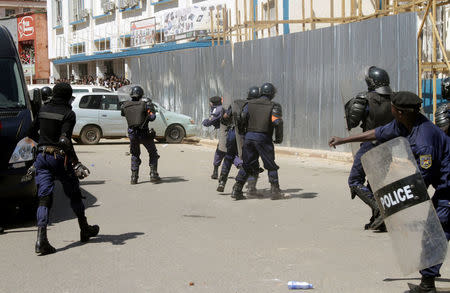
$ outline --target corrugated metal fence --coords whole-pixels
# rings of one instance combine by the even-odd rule
[[[368,66],[375,65],[386,69],[390,75],[392,88],[396,90],[406,90],[417,92],[417,46],[416,42],[417,18],[415,12],[355,23],[347,24],[316,30],[235,44],[233,53],[230,45],[154,54],[134,58],[130,61],[131,81],[142,84],[146,92],[152,93],[153,97],[168,109],[191,116],[199,123],[208,116],[208,97],[215,95],[223,95],[226,101],[245,97],[249,86],[258,86],[268,81],[273,83],[277,88],[277,94],[274,101],[281,103],[284,112],[285,130],[285,140],[283,145],[296,147],[318,149],[328,149],[327,140],[332,135],[346,135],[343,105],[341,94],[352,95],[367,88],[364,79],[364,71]],[[208,132],[199,126],[199,135],[207,136]]]

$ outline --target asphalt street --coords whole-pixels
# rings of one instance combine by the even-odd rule
[[[210,179],[214,147],[189,144],[170,145],[156,144],[160,154],[159,173],[163,179],[160,184],[149,183],[148,155],[143,151],[139,185],[130,185],[130,157],[126,140],[110,140],[95,146],[76,145],[76,150],[81,161],[90,168],[92,174],[81,182],[89,223],[100,225],[100,235],[86,244],[80,245],[78,223],[58,184],[48,234],[49,240],[58,250],[54,255],[38,256],[34,253],[36,230],[33,221],[16,223],[0,236],[0,292],[8,293],[23,292],[192,292],[228,293],[233,292],[289,292],[287,282],[292,280],[312,283],[314,287],[310,292],[403,292],[407,290],[407,282],[419,283],[421,277],[418,273],[407,276],[401,274],[392,250],[388,234],[362,230],[368,220],[370,211],[359,199],[351,200],[346,181],[351,165],[347,163],[284,155],[277,156],[281,187],[287,196],[284,200],[273,201],[269,198],[267,172],[263,173],[257,186],[263,197],[237,201],[230,199],[230,193],[234,180],[230,177],[224,193],[216,193],[217,181]],[[448,260],[441,269],[442,278],[437,281],[437,287],[450,287]],[[236,169],[232,169],[231,176],[236,176]]]

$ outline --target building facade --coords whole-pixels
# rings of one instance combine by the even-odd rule
[[[349,15],[354,11],[357,0],[334,1],[336,3],[330,6],[333,1],[327,0],[314,1],[314,7],[307,6],[311,1],[293,0],[49,0],[47,4],[49,31],[49,56],[51,60],[51,81],[66,78],[77,80],[89,76],[99,79],[113,75],[117,77],[128,77],[128,61],[134,56],[172,50],[211,46],[212,42],[208,36],[212,29],[216,34],[225,26],[232,26],[252,20],[285,20],[320,16],[327,17],[336,10]],[[282,34],[320,27],[320,24],[313,27],[304,27],[298,24],[280,24],[252,34],[254,38],[261,38],[277,34]],[[364,14],[375,10],[374,4],[364,6]],[[237,42],[237,37],[233,35],[233,40]],[[307,3],[303,9],[302,2]],[[341,3],[348,4],[341,7]]]
[[[46,8],[47,2],[46,0],[21,1],[13,0],[0,0],[0,18],[8,17],[17,15],[30,12],[45,12]]]

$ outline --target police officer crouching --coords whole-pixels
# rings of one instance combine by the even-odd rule
[[[85,207],[82,201],[82,196],[79,184],[79,179],[82,179],[89,175],[89,171],[84,165],[79,162],[71,141],[72,133],[76,121],[76,117],[69,103],[72,96],[72,89],[70,85],[66,83],[55,84],[53,97],[50,102],[42,106],[28,133],[28,137],[38,141],[38,154],[34,165],[36,169],[36,175],[35,179],[37,187],[39,200],[39,204],[37,212],[37,218],[38,234],[34,252],[44,255],[56,252],[56,250],[49,242],[47,238],[47,227],[49,220],[49,211],[52,206],[53,199],[54,181],[55,179],[59,180],[62,184],[64,192],[70,199],[70,205],[77,217],[80,229],[80,241],[85,242],[99,233],[99,226],[95,225],[89,225],[85,216]]]
[[[156,111],[154,106],[150,99],[146,98],[146,100],[142,99],[144,92],[140,86],[134,86],[131,90],[130,94],[132,101],[127,101],[122,104],[121,115],[126,117],[128,128],[128,134],[130,141],[131,165],[131,169],[132,173],[131,178],[131,184],[137,184],[139,175],[139,167],[141,163],[140,156],[140,144],[143,144],[149,154],[150,178],[150,182],[157,182],[161,180],[157,171],[158,162],[159,156],[154,142],[155,134],[153,129],[149,130],[148,122],[156,120]]]
[[[275,161],[274,143],[281,143],[283,139],[283,125],[281,104],[272,102],[276,92],[275,87],[270,83],[266,83],[261,86],[260,91],[261,97],[256,99],[249,100],[242,113],[242,117],[246,122],[246,131],[242,153],[243,165],[236,177],[236,181],[233,187],[232,197],[238,200],[245,199],[242,190],[245,183],[250,175],[257,177],[260,171],[259,166],[259,156],[262,159],[264,166],[268,171],[268,175],[271,186],[271,199],[281,199],[283,196],[279,186],[278,170],[279,168]],[[275,130],[275,141],[271,140]]]

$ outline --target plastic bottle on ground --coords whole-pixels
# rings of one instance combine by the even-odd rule
[[[288,284],[288,288],[292,290],[295,289],[313,289],[313,285],[309,283],[305,282],[293,281],[289,281]]]

